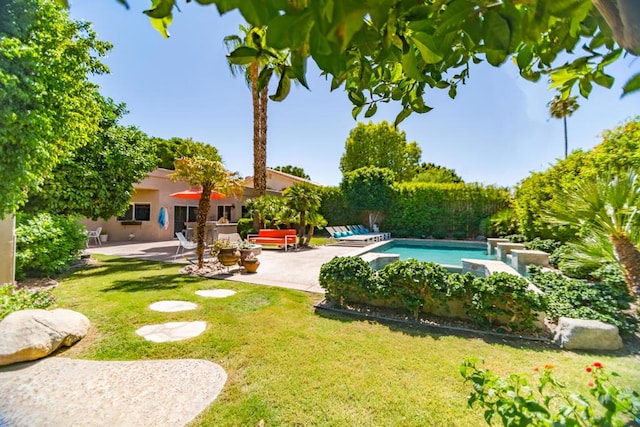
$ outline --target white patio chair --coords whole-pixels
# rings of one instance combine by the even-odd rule
[[[197,248],[197,243],[195,242],[189,242],[186,238],[183,233],[179,232],[175,233],[179,241],[179,244],[174,257],[174,262],[180,252],[182,252],[183,255],[185,250],[189,251]]]
[[[87,248],[89,244],[91,239],[94,239],[95,243],[97,246],[101,246],[100,234],[102,230],[102,227],[98,227],[97,229],[93,230],[87,230]]]

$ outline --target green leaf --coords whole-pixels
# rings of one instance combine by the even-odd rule
[[[365,113],[364,117],[367,118],[372,117],[377,111],[377,105],[376,103],[372,103],[368,108]]]
[[[352,110],[352,116],[354,120],[357,120],[358,115],[359,115],[363,108],[362,104],[358,106],[355,106]]]
[[[548,2],[549,12],[554,15],[560,17],[565,17],[570,18],[576,16],[580,11],[582,16],[585,12],[580,9],[584,9],[585,1],[583,0],[555,0]]]
[[[447,5],[446,8],[440,17],[441,22],[437,29],[437,34],[442,34],[450,31],[459,29],[460,23],[465,22],[474,9],[474,4],[473,4],[467,0],[454,0]]]
[[[238,65],[246,65],[251,63],[257,60],[258,52],[256,49],[246,46],[240,46],[233,51],[227,55],[229,62]]]
[[[637,73],[630,79],[626,82],[623,88],[623,92],[622,97],[623,97],[629,94],[640,90],[640,73]]]
[[[410,115],[411,115],[412,111],[410,108],[404,108],[397,116],[394,122],[394,126],[396,126],[396,127]]]
[[[278,86],[274,95],[270,95],[269,98],[274,101],[280,101],[284,100],[287,96],[290,90],[290,78],[286,73],[282,73]]]
[[[530,64],[533,58],[533,53],[531,47],[527,46],[524,46],[518,53],[516,57],[516,61],[518,66],[521,70],[523,69]]]
[[[172,15],[170,15],[160,19],[150,18],[150,21],[153,27],[159,32],[160,32],[163,37],[167,38],[171,37],[168,31],[168,27],[172,22]]]
[[[613,77],[603,73],[599,71],[598,71],[593,75],[593,79],[595,83],[599,85],[607,88],[611,88],[614,82],[614,78]]]
[[[175,0],[154,0],[152,3],[153,6],[152,9],[146,10],[142,13],[144,13],[151,18],[160,19],[170,16],[174,5]]]
[[[433,64],[438,62],[442,60],[443,56],[439,51],[432,37],[426,33],[422,32],[416,32],[412,35],[411,39],[420,52],[422,57],[426,64]]]
[[[420,81],[424,78],[423,77],[418,67],[417,59],[412,49],[408,49],[410,50],[402,56],[402,66],[405,74],[409,77],[415,80]]]
[[[502,64],[507,56],[510,42],[511,32],[507,20],[495,11],[491,10],[485,13],[483,25],[483,35],[485,43],[485,52],[489,63],[495,66]]]
[[[365,105],[366,101],[365,97],[362,92],[353,90],[349,90],[348,95],[348,97],[353,104],[356,105],[360,106]]]

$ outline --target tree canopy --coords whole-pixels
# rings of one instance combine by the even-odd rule
[[[89,143],[79,148],[70,156],[64,158],[53,170],[50,177],[45,180],[39,189],[31,192],[24,210],[34,212],[47,212],[57,214],[76,214],[95,219],[100,217],[105,219],[121,214],[128,207],[134,191],[133,184],[142,180],[156,165],[155,153],[145,134],[133,126],[125,127],[117,124],[126,112],[123,104],[116,104],[110,99],[101,99],[102,109],[98,131]]]
[[[174,160],[184,157],[200,157],[215,161],[221,161],[221,157],[218,152],[217,148],[206,143],[195,141],[191,138],[182,138],[176,137],[165,139],[156,137],[151,139],[151,143],[156,153],[158,159],[157,163],[157,167],[174,170]]]
[[[309,175],[305,173],[304,169],[297,166],[288,165],[284,166],[277,166],[271,169],[278,171],[299,177],[305,179],[310,180],[310,176]]]
[[[4,3],[0,17],[0,137],[0,216],[16,210],[25,203],[31,190],[38,188],[51,173],[55,166],[88,142],[98,129],[101,107],[96,85],[89,81],[89,75],[106,73],[107,69],[99,60],[111,47],[109,43],[99,41],[89,24],[71,20],[66,12],[50,0],[10,0]]]
[[[360,212],[369,212],[369,221],[371,226],[376,222],[377,212],[385,211],[390,205],[393,200],[394,189],[393,191],[394,176],[393,172],[387,168],[368,167],[364,167],[345,174],[341,183],[340,187],[349,206]]]
[[[373,116],[379,102],[398,101],[404,106],[396,119],[396,125],[414,112],[423,113],[432,109],[425,100],[428,89],[447,90],[452,99],[469,77],[472,65],[484,61],[498,67],[511,58],[524,79],[536,81],[545,75],[566,99],[576,87],[581,96],[588,97],[594,83],[610,89],[615,78],[607,73],[607,67],[621,57],[624,51],[636,55],[640,54],[640,8],[635,0],[541,0],[533,1],[511,0],[455,0],[449,1],[381,0],[365,2],[358,0],[279,1],[239,0],[195,0],[202,5],[214,4],[221,15],[236,10],[253,26],[270,28],[265,41],[270,48],[290,50],[290,63],[280,77],[281,81],[293,78],[305,85],[306,63],[310,56],[322,71],[332,78],[332,89],[344,86],[356,116],[365,110],[365,117]],[[178,0],[153,0],[151,9],[145,11],[156,28],[166,36]],[[636,73],[624,86],[623,95],[640,89],[640,73]],[[235,56],[248,62],[262,52],[236,51]],[[126,5],[126,0],[117,0]]]
[[[447,168],[443,166],[436,165],[433,163],[423,163],[417,168],[415,177],[413,178],[413,182],[436,183],[463,183],[462,178],[452,169]]]
[[[407,143],[405,133],[397,129],[386,121],[376,124],[370,121],[368,124],[360,123],[351,131],[345,143],[345,152],[340,160],[340,169],[343,175],[360,168],[373,166],[380,168],[386,168],[392,171],[397,181],[404,181],[411,180],[415,174],[421,157],[421,150],[416,142]]]

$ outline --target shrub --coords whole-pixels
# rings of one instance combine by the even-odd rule
[[[0,285],[0,320],[13,312],[28,309],[44,309],[54,304],[55,299],[50,291],[31,291],[24,289],[19,290],[15,289],[13,285]]]
[[[350,298],[359,298],[368,299],[376,296],[378,290],[377,281],[374,277],[374,272],[370,265],[360,257],[336,257],[321,267],[319,279],[320,284],[326,291],[326,298],[342,305]]]
[[[545,252],[551,255],[559,248],[563,245],[561,242],[551,239],[541,239],[537,237],[532,240],[525,243],[526,248],[530,250],[537,250]]]
[[[547,306],[546,310],[547,316],[555,320],[561,317],[566,317],[596,320],[615,325],[624,333],[633,333],[637,326],[637,321],[631,316],[621,311],[630,308],[631,299],[626,290],[626,286],[622,288],[615,288],[605,284],[592,284],[585,281],[568,278],[553,272],[544,272],[538,267],[530,267],[530,280],[544,292]]]
[[[424,306],[431,307],[445,307],[447,298],[447,283],[446,279],[449,273],[441,266],[437,264],[417,261],[414,258],[402,261],[394,262],[384,267],[379,274],[382,287],[387,290],[386,297],[397,297],[402,303],[413,315],[416,320]]]
[[[513,209],[504,209],[495,213],[489,217],[487,227],[487,235],[491,237],[504,236],[517,233],[518,229],[518,222]]]
[[[472,382],[473,390],[468,399],[469,408],[477,405],[484,409],[484,419],[490,426],[494,417],[499,417],[505,426],[637,426],[640,419],[640,395],[637,391],[629,389],[620,389],[611,382],[611,377],[619,377],[614,371],[608,374],[601,363],[596,362],[586,368],[586,372],[590,375],[589,388],[590,398],[567,390],[565,386],[553,377],[554,366],[546,365],[536,384],[530,381],[529,376],[521,374],[512,374],[505,378],[496,375],[489,370],[476,367],[478,360],[474,358],[466,358],[459,369],[466,382]]]
[[[73,217],[69,216],[53,215],[46,213],[31,215],[22,213],[17,215],[16,238],[16,274],[18,278],[29,276],[37,277],[50,275],[67,269],[85,247],[87,238],[85,232],[85,228]]]
[[[237,228],[238,232],[242,238],[242,239],[246,239],[247,234],[252,233],[256,233],[257,231],[253,229],[253,219],[251,218],[240,218],[237,222]]]
[[[510,319],[507,326],[512,329],[531,329],[537,319],[537,312],[543,312],[545,307],[543,296],[529,289],[529,284],[524,278],[506,273],[495,273],[488,277],[475,280],[473,293],[467,312],[476,322],[482,325],[494,325],[502,316]]]

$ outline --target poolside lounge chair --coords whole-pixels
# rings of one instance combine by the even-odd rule
[[[376,236],[363,234],[354,231],[345,226],[335,226],[331,227],[325,227],[330,233],[332,238],[336,239],[338,244],[348,246],[365,246],[373,243],[378,241]]]
[[[371,231],[362,225],[356,225],[352,226],[349,226],[355,228],[361,232],[361,234],[374,235],[378,235],[380,240],[389,240],[391,237],[391,233],[387,232],[375,232]]]

